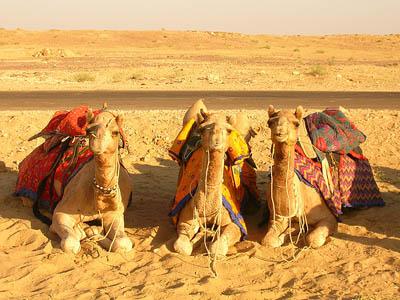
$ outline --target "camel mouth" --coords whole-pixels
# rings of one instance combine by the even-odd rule
[[[274,134],[274,139],[278,142],[284,142],[286,141],[288,137],[287,134],[279,133],[278,134]]]
[[[90,150],[92,151],[94,155],[99,155],[103,153],[102,151],[94,150]]]
[[[214,143],[210,145],[210,149],[213,150],[220,150],[224,149],[224,144],[220,143]]]

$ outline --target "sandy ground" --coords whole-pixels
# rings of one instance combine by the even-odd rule
[[[227,258],[217,264],[218,278],[212,278],[207,259],[199,248],[193,257],[185,257],[172,252],[171,247],[175,237],[175,231],[167,216],[169,204],[174,194],[178,170],[177,165],[168,158],[167,150],[179,130],[184,111],[122,111],[125,118],[125,129],[133,151],[124,160],[131,174],[134,191],[133,204],[126,213],[126,231],[135,244],[135,250],[125,255],[109,253],[90,244],[83,244],[84,250],[77,256],[64,254],[59,247],[59,241],[50,239],[47,227],[34,218],[30,209],[23,206],[12,194],[17,175],[17,165],[39,142],[27,142],[28,138],[45,126],[53,112],[47,111],[0,111],[0,155],[2,163],[0,175],[0,299],[64,299],[68,298],[87,299],[133,299],[177,299],[181,298],[206,299],[288,299],[397,299],[400,294],[400,145],[398,138],[400,127],[400,111],[366,110],[350,110],[350,116],[368,138],[363,148],[373,167],[377,181],[387,205],[381,208],[348,211],[345,215],[337,233],[319,250],[306,249],[300,253],[295,261],[285,261],[292,248],[288,246],[275,250],[262,247],[259,242],[266,229],[256,227],[261,218],[260,214],[246,217],[250,233],[249,240],[239,243],[231,249]],[[258,184],[264,196],[267,169],[271,161],[269,131],[266,127],[266,110],[247,111],[255,127],[261,132],[252,142],[255,161],[258,165]]]
[[[400,91],[400,35],[373,36],[369,35],[294,36],[245,35],[234,33],[188,31],[184,32],[166,31],[62,31],[58,30],[42,31],[8,30],[0,29],[0,90],[94,90],[98,89],[117,90],[268,90],[395,91]]]

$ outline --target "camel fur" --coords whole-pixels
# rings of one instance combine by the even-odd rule
[[[202,100],[199,100],[189,109],[185,116],[184,120],[188,121],[192,118],[196,119],[198,124],[202,142],[203,159],[199,184],[195,194],[191,200],[184,207],[180,213],[177,225],[177,229],[178,237],[174,244],[174,248],[176,252],[187,255],[191,255],[193,248],[192,240],[200,228],[214,223],[221,226],[221,234],[212,244],[210,248],[211,255],[219,255],[224,256],[227,254],[229,247],[240,241],[241,236],[241,232],[239,228],[231,219],[229,213],[222,203],[222,190],[225,152],[227,151],[227,138],[233,127],[227,121],[227,119],[224,115],[207,113],[207,109]]]
[[[271,130],[271,137],[274,149],[273,154],[273,159],[274,163],[271,171],[272,175],[267,187],[267,203],[271,214],[266,235],[262,240],[263,246],[280,247],[284,242],[286,237],[289,233],[289,223],[292,219],[296,221],[305,216],[308,224],[311,229],[307,234],[306,239],[307,244],[313,248],[317,248],[323,245],[326,241],[327,237],[337,230],[337,221],[335,217],[331,212],[324,200],[317,191],[300,180],[294,171],[294,165],[295,147],[298,137],[298,129],[304,113],[303,109],[300,105],[294,113],[287,110],[277,111],[271,105],[268,110],[269,118],[268,125]]]
[[[128,251],[132,249],[132,243],[124,231],[124,213],[132,193],[131,183],[129,174],[125,168],[120,168],[119,148],[120,130],[123,121],[121,116],[117,116],[106,110],[106,105],[95,118],[89,110],[88,117],[89,146],[94,155],[93,159],[83,166],[79,171],[70,181],[65,188],[62,198],[55,209],[52,218],[52,223],[49,231],[56,234],[61,238],[61,247],[65,252],[77,254],[80,250],[80,240],[95,235],[99,236],[99,243],[106,249],[112,251]],[[103,227],[100,231],[94,227],[90,230],[82,224],[97,219],[101,219]],[[61,195],[61,182],[55,181],[55,189],[58,195]],[[112,193],[106,193],[98,187],[107,188],[115,187]]]

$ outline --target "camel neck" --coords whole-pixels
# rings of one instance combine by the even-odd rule
[[[200,195],[195,203],[197,208],[201,214],[205,211],[207,216],[213,215],[216,211],[221,205],[222,197],[222,184],[223,180],[224,160],[225,153],[221,150],[208,150],[210,151],[203,150],[203,160],[200,180],[199,185],[199,193]]]
[[[296,200],[294,196],[294,178],[295,174],[294,169],[294,163],[295,149],[294,145],[289,145],[285,143],[274,144],[274,164],[272,170],[273,181],[272,184],[272,194],[276,212],[277,213],[284,216],[292,215],[294,213],[297,206],[295,202]]]
[[[110,154],[98,154],[94,155],[95,169],[95,177],[96,181],[100,186],[110,188],[118,183],[118,173],[119,163],[118,158],[116,153],[112,153]]]
[[[224,156],[225,156],[224,151],[214,150],[209,151],[209,156],[206,151],[204,157],[205,158],[204,162],[202,169],[202,175],[205,176],[201,178],[206,178],[205,184],[208,186],[209,191],[220,187],[222,183],[223,178]]]

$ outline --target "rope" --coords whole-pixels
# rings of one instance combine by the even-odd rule
[[[287,260],[283,255],[283,251],[281,247],[281,256],[284,261],[288,262],[297,260],[300,254],[309,247],[302,247],[296,255],[295,248],[299,242],[300,236],[305,235],[309,228],[306,214],[304,210],[304,203],[302,208],[302,212],[299,211],[300,205],[300,196],[298,192],[298,188],[293,181],[292,187],[294,194],[295,208],[292,214],[290,212],[291,204],[291,200],[289,195],[288,184],[289,173],[290,169],[290,165],[291,153],[289,152],[286,174],[285,182],[285,186],[288,203],[288,215],[276,214],[275,203],[273,196],[274,177],[273,176],[273,165],[270,165],[271,175],[271,198],[273,213],[273,222],[272,229],[281,234],[283,234],[289,230],[290,245],[293,247],[292,258],[291,260]],[[292,236],[292,218],[297,216],[299,224],[299,232],[297,236],[295,243]],[[282,219],[287,219],[288,225],[286,229],[278,231],[279,224],[276,223],[276,216]],[[272,156],[274,159],[275,152],[275,148],[273,144],[272,149]]]
[[[122,197],[119,185],[120,168],[119,153],[118,148],[114,156],[114,164],[115,166],[112,178],[111,177],[110,184],[116,179],[117,181],[115,185],[117,187],[115,196],[113,197],[117,202],[117,211],[120,211],[120,206],[122,201]],[[115,214],[109,227],[105,235],[98,237],[98,235],[94,235],[89,238],[85,238],[84,241],[92,242],[96,243],[106,239],[110,233],[114,225],[117,215]],[[111,252],[112,247],[115,242],[121,223],[121,219],[118,222],[117,228],[112,239],[109,247],[108,252]],[[100,217],[101,223],[101,232],[103,233],[105,229],[104,226],[104,220],[102,214],[100,210],[97,211]],[[93,201],[96,202],[96,194],[94,191],[93,196]],[[110,123],[113,119],[110,119],[105,128],[107,128]],[[111,185],[104,188],[109,189]],[[81,217],[82,219],[82,214]]]
[[[199,225],[201,229],[204,233],[203,237],[203,241],[207,254],[210,269],[214,276],[214,277],[218,277],[218,273],[216,267],[217,259],[217,255],[212,255],[207,245],[208,233],[212,234],[215,230],[215,233],[212,238],[212,242],[216,241],[216,254],[218,254],[218,250],[220,245],[221,227],[222,214],[223,210],[222,200],[222,196],[220,195],[217,197],[222,201],[219,201],[219,205],[215,213],[215,217],[212,225],[210,231],[207,227],[207,217],[214,217],[214,211],[211,215],[206,215],[206,204],[208,193],[208,189],[207,180],[209,171],[210,159],[210,150],[206,148],[205,153],[206,164],[205,171],[205,177],[200,179],[199,187],[204,182],[204,194],[205,200],[203,203],[203,220],[200,220],[196,205],[194,205],[194,209],[193,216],[199,221]],[[222,160],[220,165],[221,166],[221,181],[211,186],[219,186],[219,193],[223,192],[221,186],[223,182],[224,166],[224,156],[221,156]]]

